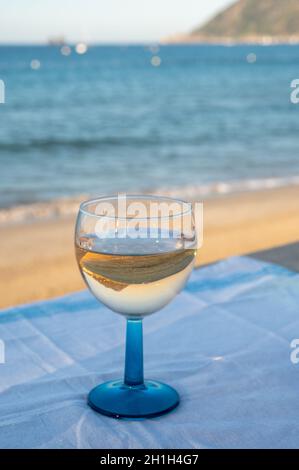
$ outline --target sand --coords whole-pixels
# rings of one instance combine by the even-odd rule
[[[56,220],[46,221],[39,221],[29,224],[24,223],[0,227],[0,304],[1,308],[62,295],[85,288],[77,267],[73,247],[74,217],[65,217]],[[299,240],[299,185],[284,188],[228,195],[205,201],[204,208],[204,243],[198,254],[197,265],[209,263],[234,255],[239,255],[282,245]]]

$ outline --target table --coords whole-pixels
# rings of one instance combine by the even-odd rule
[[[168,415],[145,421],[115,420],[95,413],[86,405],[86,397],[89,390],[100,382],[119,377],[123,372],[125,320],[98,302],[86,291],[51,300],[0,311],[0,338],[5,346],[5,363],[0,365],[0,448],[277,448],[299,448],[299,364],[292,363],[290,342],[299,336],[299,274],[273,264],[247,257],[235,257],[195,271],[184,291],[167,307],[144,321],[145,377],[164,381],[175,387],[181,395],[181,405]]]

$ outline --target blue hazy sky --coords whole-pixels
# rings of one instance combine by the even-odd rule
[[[231,3],[233,0],[8,0],[0,0],[0,43],[22,43],[45,42],[50,37],[63,36],[70,41],[77,41],[82,40],[94,42],[124,42],[155,41],[166,36],[176,33],[185,32],[210,18],[216,12]]]

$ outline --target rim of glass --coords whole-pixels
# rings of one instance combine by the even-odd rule
[[[150,217],[152,216],[144,217],[135,217],[131,216],[125,217],[115,217],[113,216],[96,214],[86,209],[86,205],[94,204],[99,202],[104,201],[118,200],[122,195],[99,196],[101,197],[92,198],[82,202],[79,207],[79,212],[91,217],[100,218],[114,219],[116,218],[119,220],[128,220],[133,218],[135,220],[144,220],[167,219],[173,219],[173,218],[185,216],[192,213],[192,203],[184,200],[170,197],[166,196],[142,195],[138,194],[126,194],[126,200],[133,199],[160,201],[160,202],[164,201],[175,202],[187,207],[186,210],[179,211],[178,213],[172,215],[164,216]]]

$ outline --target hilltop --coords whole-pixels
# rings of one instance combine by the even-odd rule
[[[245,42],[254,43],[288,43],[299,42],[299,0],[239,0],[218,14],[212,19],[202,26],[196,28],[188,34],[174,36],[169,42],[184,42],[239,43]]]

